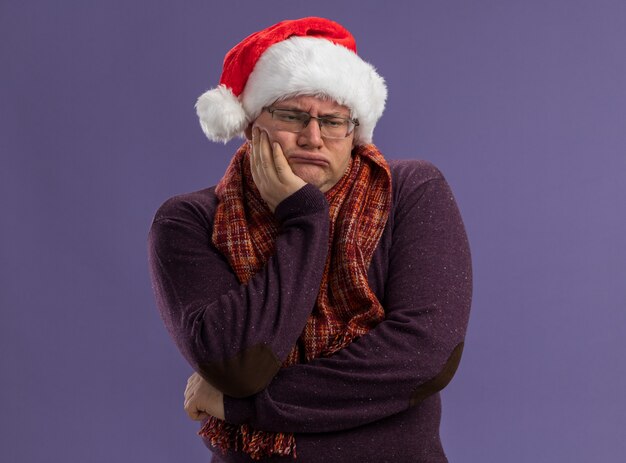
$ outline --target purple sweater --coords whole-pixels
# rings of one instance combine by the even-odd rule
[[[214,187],[169,199],[157,212],[149,236],[150,267],[157,303],[166,327],[190,365],[224,393],[226,421],[237,424],[247,423],[260,430],[290,432],[296,435],[298,462],[446,462],[439,436],[441,406],[438,391],[447,385],[459,364],[468,318],[471,298],[471,266],[469,248],[462,220],[448,184],[434,165],[421,161],[391,161],[393,197],[389,219],[371,262],[368,274],[369,284],[385,309],[386,320],[333,356],[282,369],[278,368],[300,335],[316,299],[328,248],[328,205],[323,194],[309,184],[283,201],[274,211],[281,225],[274,256],[246,285],[241,285],[227,262],[211,243],[213,217],[217,203]],[[216,449],[213,461],[252,462],[244,453],[232,451],[224,455]],[[293,458],[276,457],[264,460],[287,462]]]

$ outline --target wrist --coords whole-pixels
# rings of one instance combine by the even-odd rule
[[[328,203],[323,193],[313,185],[305,183],[301,188],[280,202],[276,207],[274,212],[279,222],[283,222],[291,218],[297,217],[309,214],[328,210]]]

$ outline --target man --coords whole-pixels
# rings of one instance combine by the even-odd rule
[[[318,17],[282,22],[247,37],[226,55],[220,85],[198,98],[197,109],[204,132],[211,140],[226,141],[241,133],[249,139],[237,152],[218,186],[169,199],[157,212],[149,237],[151,270],[158,305],[169,332],[196,373],[189,378],[185,394],[185,409],[191,418],[204,421],[199,434],[214,452],[213,461],[357,461],[362,462],[447,461],[439,440],[440,400],[438,392],[450,382],[460,359],[471,299],[470,253],[462,221],[448,185],[437,168],[424,161],[387,162],[371,141],[374,128],[385,107],[386,86],[373,67],[357,56],[353,36],[339,24]]]

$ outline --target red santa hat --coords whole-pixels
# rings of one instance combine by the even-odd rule
[[[200,96],[196,104],[196,109],[203,131],[210,140],[226,143],[237,135],[242,135],[247,126],[259,115],[263,108],[281,99],[299,95],[324,95],[351,109],[351,117],[359,119],[359,125],[355,130],[355,141],[357,145],[371,143],[374,128],[384,109],[387,93],[385,82],[372,65],[361,59],[356,53],[356,43],[349,31],[337,23],[323,18],[309,17],[296,20],[287,20],[250,35],[229,51],[225,58],[219,85]]]

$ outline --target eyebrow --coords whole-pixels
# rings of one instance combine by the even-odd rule
[[[345,115],[339,112],[340,111],[336,111],[334,112],[323,114],[318,114],[318,117],[338,117],[343,118],[350,119],[350,115]],[[305,113],[309,113],[308,112],[301,108],[296,106],[292,106],[282,107],[278,106],[274,106],[276,109],[287,110]]]

